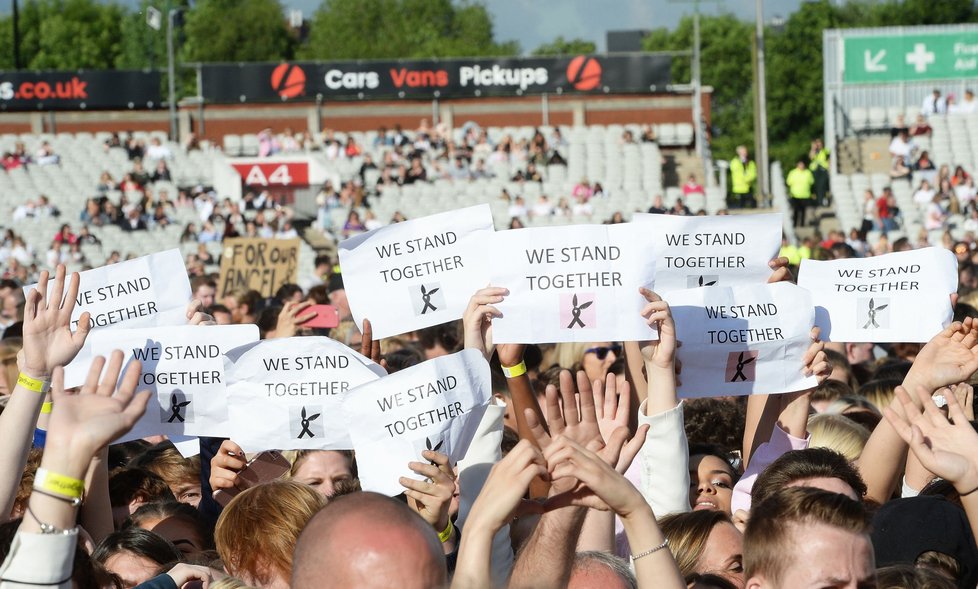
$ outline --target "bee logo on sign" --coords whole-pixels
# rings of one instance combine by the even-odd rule
[[[689,275],[687,278],[687,288],[694,288],[712,286],[716,286],[719,280],[719,275]]]
[[[325,436],[324,428],[320,420],[321,414],[321,407],[290,407],[290,421],[292,434],[295,439],[314,438],[321,438]]]
[[[413,302],[413,307],[418,316],[434,313],[446,306],[443,292],[440,283],[431,283],[429,284],[423,284],[410,287],[411,298]]]
[[[757,351],[743,351],[739,352],[729,352],[726,370],[726,382],[732,383],[739,382],[754,382],[756,374],[756,362],[759,352]]]
[[[593,293],[583,293],[580,296],[576,293],[572,295],[561,295],[561,324],[568,329],[581,328],[592,328],[596,326],[596,314],[593,305],[594,301],[594,297]]]
[[[870,298],[868,299],[859,299],[858,301],[860,322],[862,323],[862,329],[885,329],[889,327],[889,315],[881,312],[889,307],[889,299],[885,298]]]
[[[192,400],[192,396],[181,391],[177,390],[172,392],[169,396],[165,404],[161,398],[161,407],[160,411],[162,423],[180,423],[193,422],[193,411],[190,407]]]

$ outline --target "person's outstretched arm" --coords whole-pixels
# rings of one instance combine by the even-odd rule
[[[52,392],[54,403],[44,455],[37,473],[25,516],[19,528],[7,558],[0,568],[0,587],[9,588],[36,585],[71,587],[72,564],[77,537],[76,512],[84,491],[84,478],[93,457],[100,449],[130,429],[144,412],[149,399],[149,394],[135,394],[141,366],[138,361],[133,361],[116,391],[124,357],[121,351],[115,351],[101,380],[105,360],[99,357],[94,360],[85,384],[77,395],[64,393],[62,368],[54,369]]]
[[[569,478],[575,484],[573,489],[548,500],[546,507],[562,511],[578,506],[614,512],[622,519],[632,552],[632,559],[639,587],[643,589],[684,589],[686,585],[664,535],[657,525],[653,511],[637,489],[607,462],[614,449],[621,449],[628,435],[628,428],[621,428],[616,433],[601,456],[562,436],[558,436],[544,453],[555,487]]]
[[[951,483],[959,494],[973,533],[978,537],[978,457],[974,454],[978,445],[978,436],[957,399],[949,390],[944,389],[948,405],[948,417],[944,416],[934,403],[929,390],[919,386],[913,395],[902,387],[897,387],[894,403],[902,405],[902,412],[895,411],[892,405],[884,410],[886,420],[928,470]]]
[[[71,317],[79,290],[79,274],[73,273],[66,284],[66,268],[59,264],[49,296],[48,291],[49,274],[42,271],[37,287],[28,293],[25,305],[23,331],[23,360],[19,377],[0,419],[0,429],[4,436],[4,443],[0,445],[0,511],[4,522],[8,519],[22,475],[45,393],[50,387],[52,373],[57,366],[64,366],[71,362],[83,345],[89,331],[89,314],[85,313],[79,318],[77,331],[70,331]]]
[[[928,342],[917,355],[902,387],[908,391],[915,391],[919,388],[932,392],[942,387],[966,381],[978,370],[978,322],[968,317],[963,323],[955,322]],[[880,422],[871,435],[857,463],[861,474],[867,486],[867,498],[880,503],[889,500],[899,480],[901,467],[905,464],[908,446],[892,424],[892,420],[888,419]],[[899,415],[904,415],[904,404],[895,398],[887,409]],[[917,397],[910,397],[911,401],[917,404]]]

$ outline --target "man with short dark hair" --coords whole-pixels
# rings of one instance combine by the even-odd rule
[[[193,295],[193,298],[201,301],[203,312],[208,313],[210,309],[214,306],[217,288],[217,284],[215,280],[208,276],[201,276],[193,279],[191,283]]]

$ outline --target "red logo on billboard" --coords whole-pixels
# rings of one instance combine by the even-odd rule
[[[582,91],[588,91],[596,88],[600,85],[602,70],[600,63],[593,57],[580,55],[574,58],[568,66],[566,74],[568,82],[577,90]]]
[[[245,185],[250,186],[309,186],[309,165],[304,162],[288,162],[286,163],[231,163],[232,166],[242,178]]]
[[[284,63],[279,65],[273,70],[270,81],[273,90],[279,94],[282,99],[289,99],[294,98],[303,94],[305,89],[306,76],[303,70],[299,66],[292,64]]]

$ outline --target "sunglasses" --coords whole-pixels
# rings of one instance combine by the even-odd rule
[[[613,344],[615,345],[589,348],[585,350],[585,354],[590,353],[594,353],[599,360],[604,360],[607,356],[609,352],[613,352],[616,356],[621,354],[622,346],[618,344]]]

